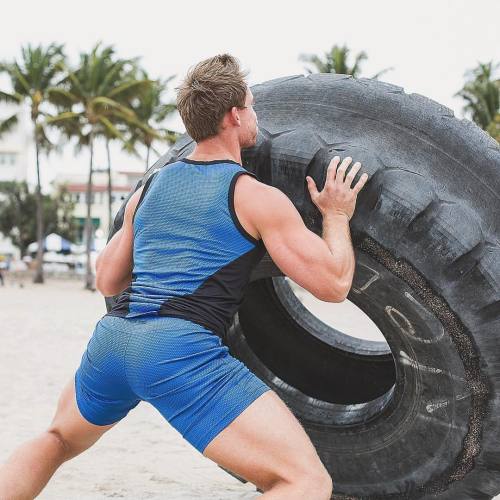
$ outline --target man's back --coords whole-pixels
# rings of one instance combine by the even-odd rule
[[[109,314],[115,316],[133,317],[140,316],[168,316],[184,318],[200,324],[219,334],[223,334],[239,306],[252,269],[265,253],[262,241],[255,238],[244,229],[235,215],[234,202],[234,189],[237,179],[244,174],[254,175],[232,160],[208,161],[197,161],[184,159],[169,165],[154,174],[145,186],[136,208],[133,220],[134,241],[132,282],[130,286],[121,296]]]

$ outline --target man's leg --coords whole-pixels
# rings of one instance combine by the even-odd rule
[[[82,417],[77,407],[75,393],[74,378],[71,379],[63,390],[59,399],[55,416],[47,430],[35,438],[23,444],[12,454],[4,465],[0,467],[0,500],[25,500],[32,499],[40,493],[60,465],[64,462],[80,454],[91,446],[108,430],[117,423],[101,426],[91,424]]]
[[[264,393],[253,402],[206,446],[203,455],[254,484],[265,493],[261,497],[270,500],[286,499],[291,500],[308,498],[317,500],[330,499],[332,492],[332,479],[320,459],[313,444],[300,423],[280,397],[272,390]]]

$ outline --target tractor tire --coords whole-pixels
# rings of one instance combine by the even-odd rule
[[[275,186],[291,199],[309,229],[321,236],[322,216],[309,197],[305,176],[313,177],[319,190],[324,186],[327,166],[332,156],[351,156],[370,176],[360,193],[350,226],[356,261],[355,275],[348,299],[370,317],[387,339],[387,343],[354,338],[325,324],[304,307],[268,253],[254,270],[242,304],[224,341],[233,353],[282,398],[306,430],[333,479],[334,499],[490,499],[500,492],[500,219],[500,149],[498,143],[468,119],[457,119],[449,108],[418,94],[406,94],[402,88],[376,80],[331,74],[283,77],[252,87],[259,124],[258,143],[243,153],[243,165],[265,183]],[[186,134],[144,176],[143,182],[155,171],[191,153],[195,143]],[[116,218],[114,232],[121,226],[125,202]]]

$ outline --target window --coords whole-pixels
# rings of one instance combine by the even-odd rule
[[[88,198],[87,193],[83,194],[82,192],[82,203],[84,199],[86,204],[88,200]],[[91,204],[94,204],[95,202],[95,193],[91,193]]]
[[[0,155],[0,165],[10,166],[14,166],[16,164],[17,160],[17,155],[18,154],[14,153],[1,152]]]

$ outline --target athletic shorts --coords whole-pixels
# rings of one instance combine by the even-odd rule
[[[77,405],[82,416],[92,424],[107,425],[119,421],[142,400],[152,404],[175,429],[201,453],[210,442],[259,396],[272,389],[253,373],[239,360],[231,355],[228,348],[217,335],[194,322],[178,318],[164,316],[143,318],[129,318],[104,316],[97,324],[85,351],[75,375],[75,385]]]

